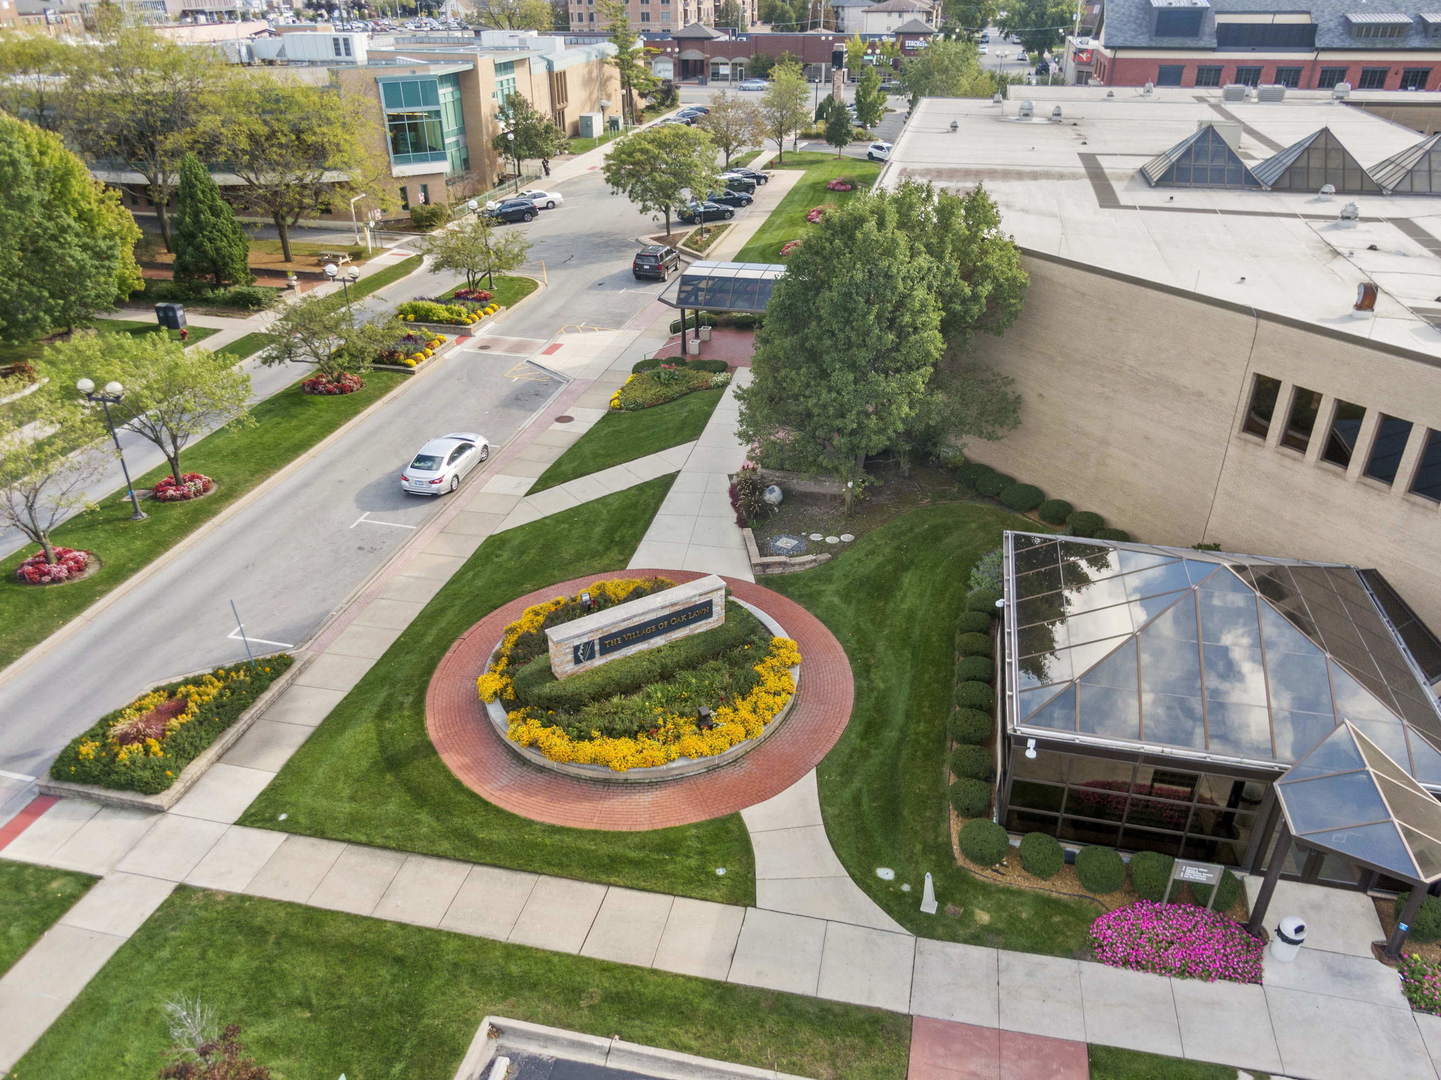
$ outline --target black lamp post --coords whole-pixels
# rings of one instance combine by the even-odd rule
[[[101,391],[97,391],[92,379],[82,378],[75,383],[78,391],[91,402],[98,402],[102,404],[107,427],[111,435],[120,462],[133,512],[131,516],[131,520],[144,520],[148,517],[140,508],[109,408],[110,404],[119,404],[123,398],[124,387],[117,381],[110,381]]]
[[[357,280],[359,275],[358,267],[350,266],[342,278],[339,267],[333,263],[327,263],[323,269],[329,280],[333,282],[338,278],[342,281],[344,301],[347,311],[349,320],[354,326],[354,316],[348,292],[348,285]]]

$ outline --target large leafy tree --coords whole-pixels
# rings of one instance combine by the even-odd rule
[[[654,52],[640,44],[637,33],[629,24],[628,6],[624,0],[602,0],[597,6],[602,18],[607,22],[609,39],[617,51],[605,61],[617,70],[622,100],[622,115],[625,122],[636,123],[638,118],[637,96],[647,94],[656,88],[659,81],[652,73],[648,64],[648,56]]]
[[[837,158],[841,157],[844,150],[852,140],[853,130],[851,119],[846,109],[838,102],[832,106],[825,120],[824,132],[827,143],[836,148]]]
[[[86,487],[99,477],[105,459],[97,446],[103,428],[85,414],[77,399],[37,391],[0,408],[0,525],[12,528],[43,550],[46,563],[57,562],[51,532],[72,513],[90,502]]]
[[[525,262],[530,244],[525,234],[515,230],[497,230],[483,215],[475,214],[464,221],[429,234],[422,243],[421,253],[430,257],[430,269],[457,272],[465,274],[467,288],[477,289],[482,275],[493,288],[495,275],[517,269]]]
[[[624,195],[644,213],[664,214],[666,235],[670,235],[672,215],[684,207],[691,198],[701,199],[721,185],[715,157],[716,148],[709,135],[695,127],[671,124],[654,126],[630,134],[616,143],[605,161],[602,174],[613,191]]]
[[[777,62],[771,73],[771,84],[764,93],[760,106],[768,138],[775,142],[777,149],[777,163],[783,163],[784,142],[805,125],[810,114],[806,101],[810,91],[799,62]]]
[[[829,213],[790,258],[785,276],[775,286],[762,328],[757,332],[752,385],[740,391],[742,441],[760,443],[763,452],[783,446],[789,458],[852,482],[863,480],[865,459],[892,445],[918,410],[944,346],[940,331],[941,308],[930,285],[935,264],[896,223],[896,205],[885,197],[857,199]]]
[[[879,71],[872,65],[864,65],[859,76],[855,92],[856,121],[861,127],[872,129],[879,125],[885,114],[885,94],[880,90],[881,80]]]
[[[346,306],[334,303],[334,297],[310,297],[289,305],[263,332],[264,346],[259,358],[263,365],[270,366],[286,363],[314,364],[319,375],[331,381],[346,373],[358,375],[368,371],[379,352],[396,338],[402,325],[398,323],[355,325]]]
[[[276,227],[285,261],[291,261],[290,229],[305,215],[319,213],[357,191],[378,192],[385,188],[367,183],[379,167],[360,139],[365,127],[361,100],[344,97],[330,86],[314,86],[255,71],[235,80],[227,90],[206,133],[206,141],[241,181],[235,196],[252,211],[268,216]]]
[[[469,18],[472,25],[505,30],[550,30],[554,24],[555,13],[549,0],[479,0]],[[561,26],[567,20],[561,19]]]
[[[250,377],[236,366],[203,349],[189,349],[161,334],[126,335],[83,333],[45,350],[46,368],[65,373],[67,383],[83,375],[101,384],[115,379],[125,386],[122,402],[112,408],[115,422],[154,444],[162,452],[177,483],[182,481],[181,453],[194,440],[237,418],[249,422]]]
[[[91,163],[138,174],[148,198],[155,204],[160,231],[167,250],[172,247],[168,207],[178,180],[181,159],[223,95],[216,92],[217,83],[226,79],[228,68],[219,54],[206,48],[174,43],[143,26],[125,26],[97,47],[87,48],[71,79],[61,111],[61,126]]]
[[[846,41],[845,52],[847,70],[853,74],[857,74],[862,70],[867,49],[867,45],[858,32]]]
[[[56,130],[58,123],[57,107],[62,97],[65,84],[81,55],[78,48],[39,32],[14,30],[0,33],[0,110],[49,130]]]
[[[759,145],[766,137],[765,123],[759,107],[753,102],[731,92],[723,91],[711,98],[709,113],[703,116],[697,125],[709,135],[724,157],[724,163],[728,167],[733,153],[746,147]]]
[[[736,29],[743,33],[749,29],[749,20],[746,15],[744,6],[737,0],[724,0],[718,5],[715,19],[716,25]]]
[[[933,40],[932,44],[918,56],[906,61],[901,68],[899,80],[909,94],[912,108],[923,97],[983,97],[992,94],[994,85],[991,75],[980,67],[976,45],[960,41]]]
[[[112,307],[143,284],[132,250],[141,233],[114,193],[93,180],[83,163],[65,148],[58,136],[0,113],[0,280],[0,342],[27,341],[56,328],[71,328],[98,312]]]
[[[1006,12],[1000,18],[999,26],[1004,32],[1016,34],[1026,51],[1038,53],[1050,50],[1060,44],[1067,30],[1072,27],[1075,17],[1075,6],[1068,0],[1009,0]]]
[[[249,243],[230,206],[224,201],[214,180],[194,153],[186,155],[181,166],[173,234],[175,250],[174,276],[177,281],[210,280],[217,288],[227,283],[248,284],[254,280],[248,264]]]
[[[999,5],[998,0],[943,0],[942,13],[942,22],[945,29],[963,34],[968,38],[972,38],[996,21]]]
[[[567,146],[566,136],[553,122],[519,94],[509,94],[502,103],[497,113],[497,125],[501,129],[493,139],[492,144],[497,153],[514,159],[519,174],[519,161],[538,158],[546,175],[550,173],[549,164],[551,159],[563,152]]]

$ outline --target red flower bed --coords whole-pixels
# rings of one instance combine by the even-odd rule
[[[812,223],[816,223],[820,222],[830,207],[825,205],[821,205],[814,208],[807,213],[806,218],[807,222]]]
[[[854,184],[850,180],[843,178],[838,178],[826,183],[826,189],[833,191],[850,191],[854,189]]]
[[[801,240],[792,240],[783,245],[780,249],[779,255],[784,258],[789,256],[801,244]]]
[[[333,378],[322,375],[318,375],[306,380],[301,384],[303,392],[316,395],[338,395],[352,393],[362,388],[364,384],[360,376],[352,373],[343,373]]]
[[[153,499],[163,502],[186,501],[208,493],[215,488],[214,481],[206,475],[197,473],[185,473],[179,482],[172,476],[166,476],[156,484],[151,493]]]
[[[43,550],[28,558],[17,568],[16,575],[19,580],[28,584],[45,585],[63,582],[80,576],[90,564],[90,552],[60,547],[55,547],[54,551],[58,562],[48,564]]]
[[[494,297],[492,292],[485,290],[458,289],[454,292],[453,299],[475,303],[483,303],[488,302]]]

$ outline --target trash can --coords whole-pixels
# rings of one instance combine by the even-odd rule
[[[1269,954],[1277,961],[1286,962],[1293,961],[1305,940],[1307,927],[1303,920],[1298,917],[1292,916],[1281,919],[1274,929],[1272,939],[1268,947]]]
[[[187,327],[187,320],[183,304],[175,303],[157,303],[154,307],[159,326],[176,331]]]

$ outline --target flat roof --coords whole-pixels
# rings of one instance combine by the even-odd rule
[[[1148,97],[1139,88],[1012,87],[1013,98],[998,105],[987,99],[929,98],[920,102],[895,142],[879,184],[891,187],[908,177],[963,191],[983,183],[1002,211],[1003,227],[1025,248],[1312,324],[1319,328],[1441,357],[1441,273],[1441,197],[1380,194],[1321,196],[1317,193],[1149,186],[1140,168],[1208,123],[1239,125],[1238,157],[1251,167],[1325,126],[1367,169],[1422,140],[1422,134],[1361,109],[1335,102],[1328,93],[1288,92],[1283,103],[1223,102],[1220,91],[1158,88]],[[1358,284],[1376,283],[1380,293],[1373,312],[1354,312]],[[1340,221],[1339,212],[1350,201],[1359,206],[1359,221]],[[1034,119],[1018,119],[1020,101],[1033,101]],[[1393,95],[1405,104],[1439,95]],[[1059,124],[1049,118],[1058,105],[1063,112]]]

